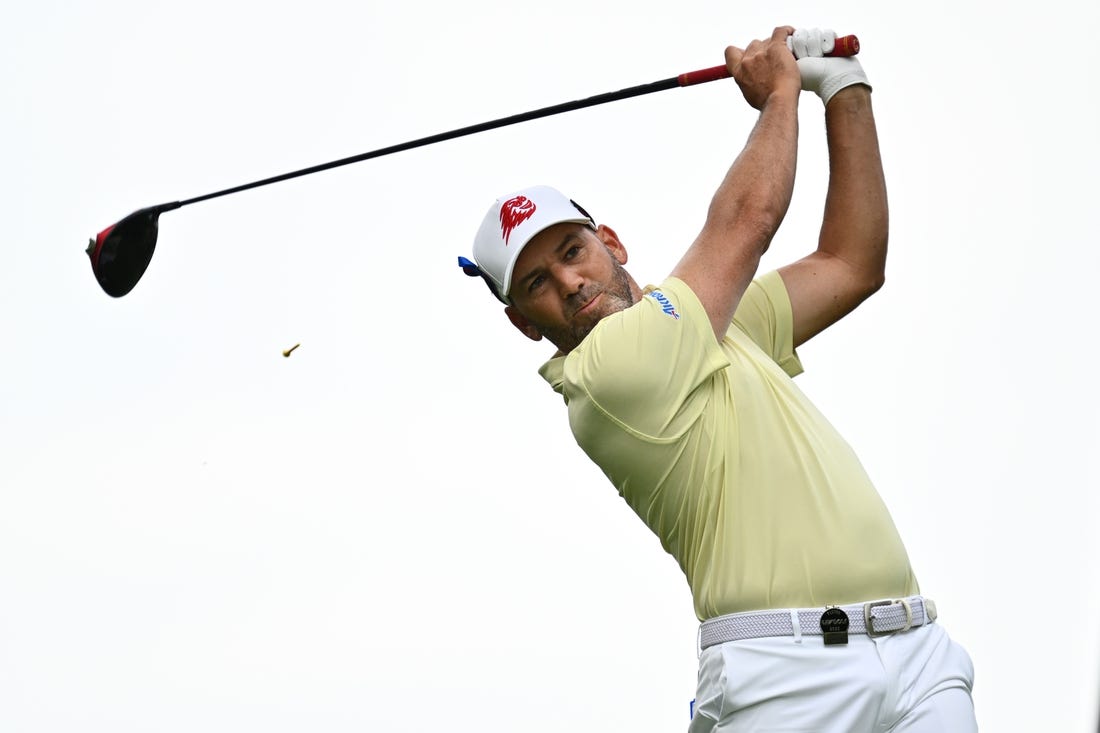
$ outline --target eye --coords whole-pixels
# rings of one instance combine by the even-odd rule
[[[536,275],[530,282],[528,286],[528,291],[533,292],[539,288],[545,281],[545,275]]]
[[[563,257],[563,258],[567,260],[572,259],[580,254],[581,249],[581,245],[574,245],[567,249]]]

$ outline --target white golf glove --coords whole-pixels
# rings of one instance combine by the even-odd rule
[[[796,57],[801,76],[801,86],[803,90],[815,92],[826,105],[833,96],[842,89],[856,84],[871,86],[858,60],[854,57],[824,57],[834,49],[836,36],[835,31],[816,29],[797,29],[787,40],[788,47]]]

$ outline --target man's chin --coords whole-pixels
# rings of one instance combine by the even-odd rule
[[[575,313],[569,321],[568,326],[558,331],[551,329],[540,330],[541,333],[564,353],[568,353],[582,342],[595,327],[605,318],[628,308],[633,304],[626,299],[605,291],[592,300],[586,307]]]
[[[606,297],[598,296],[599,302],[593,302],[592,307],[577,314],[573,318],[571,331],[575,336],[578,343],[592,331],[600,321],[629,307],[629,303],[624,303],[619,299],[612,296]]]
[[[627,299],[622,298],[614,294],[605,292],[598,296],[597,301],[593,303],[590,311],[585,311],[584,315],[589,316],[591,320],[591,325],[593,326],[602,319],[631,307],[632,303]]]

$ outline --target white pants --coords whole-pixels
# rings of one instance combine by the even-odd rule
[[[729,733],[744,731],[755,733],[973,733],[977,731],[972,700],[973,666],[970,657],[936,622],[899,634],[875,638],[852,634],[847,645],[824,646],[821,636],[763,638],[717,644],[702,651],[695,711],[688,733]]]

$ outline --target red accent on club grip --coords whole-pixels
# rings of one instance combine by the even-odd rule
[[[719,80],[730,76],[728,69],[725,65],[721,65],[713,67],[680,74],[678,77],[679,87],[687,86]]]
[[[857,55],[860,49],[859,40],[854,34],[841,37],[836,37],[833,51],[825,55],[835,57],[848,57]]]
[[[677,78],[680,87],[720,80],[731,76],[725,64],[681,74]],[[854,34],[835,38],[833,51],[824,55],[834,57],[848,57],[858,55],[860,48],[859,40]]]

